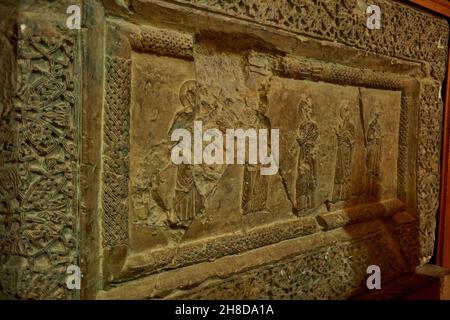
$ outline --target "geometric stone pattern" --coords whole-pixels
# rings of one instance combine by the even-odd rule
[[[148,52],[152,52],[164,55],[179,57],[190,59],[192,58],[193,39],[189,34],[185,34],[162,29],[150,28],[145,28],[139,33],[134,33],[130,34],[130,40],[133,47],[136,51]]]
[[[130,81],[130,69],[131,61],[116,57],[106,57],[106,89],[104,119],[104,147],[103,188],[103,221],[104,225],[103,232],[103,246],[114,246],[128,243],[128,222],[126,214],[128,210],[128,170],[129,125]]]

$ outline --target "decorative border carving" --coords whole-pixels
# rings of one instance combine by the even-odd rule
[[[405,94],[405,92],[402,92],[401,99],[400,125],[399,128],[399,152],[397,164],[398,169],[397,174],[398,189],[399,197],[402,199],[406,199],[406,190],[407,184],[405,181],[407,178],[408,173],[407,169],[408,165],[407,161],[408,157],[408,115],[412,104],[414,100],[409,94]]]
[[[141,52],[150,52],[162,55],[172,56],[187,59],[193,59],[193,40],[192,35],[170,30],[160,29],[148,27],[136,27],[140,30],[133,30],[127,35],[134,50]]]
[[[366,25],[367,17],[365,10],[366,6],[359,7],[356,0],[347,0],[341,3],[337,1],[323,0],[275,0],[264,2],[249,0],[236,0],[232,1],[220,0],[205,1],[201,0],[174,0],[175,2],[249,21],[266,26],[274,27],[295,33],[332,41],[337,41],[344,44],[380,54],[396,57],[432,62],[435,75],[440,79],[444,77],[449,29],[446,21],[411,8],[398,1],[378,0],[372,1],[366,5],[375,4],[380,6],[383,18],[381,30],[368,30]]]
[[[103,192],[102,196],[103,214],[103,247],[110,247],[128,244],[128,194],[129,162],[128,158],[129,148],[130,104],[131,60],[115,57],[106,56],[106,80],[105,91],[106,89],[104,112],[103,167]]]
[[[26,23],[27,29],[18,33],[18,53],[17,57],[18,77],[17,89],[12,108],[0,120],[0,275],[1,291],[8,297],[27,299],[46,299],[69,298],[74,295],[66,289],[66,270],[69,265],[78,263],[77,245],[79,139],[80,87],[76,76],[79,72],[78,46],[76,33],[67,33],[52,25],[52,36],[44,36],[35,23]]]
[[[263,226],[255,228],[247,232],[242,232],[222,235],[210,240],[201,240],[193,242],[189,242],[176,247],[163,248],[134,256],[129,259],[121,280],[130,280],[131,278],[145,274],[151,274],[170,269],[178,268],[196,263],[219,258],[228,255],[236,254],[282,241],[314,233],[319,230],[316,220],[312,217],[304,217],[304,218],[280,222],[270,226]]]
[[[306,252],[293,258],[275,262],[267,266],[257,267],[253,269],[232,275],[226,278],[207,282],[193,289],[179,292],[169,298],[184,299],[306,299],[345,299],[365,288],[367,276],[366,270],[367,266],[375,264],[385,271],[383,275],[383,282],[404,272],[404,267],[395,253],[390,248],[384,232],[379,230],[357,238]],[[348,257],[354,257],[350,261]]]
[[[291,239],[245,252],[238,255],[225,256],[219,259],[143,277],[138,281],[129,281],[104,291],[100,291],[97,298],[104,299],[120,299],[181,298],[186,297],[207,298],[234,297],[259,299],[266,295],[274,294],[271,298],[278,298],[279,290],[285,291],[280,298],[288,298],[292,295],[329,295],[342,297],[341,294],[350,294],[365,284],[367,265],[378,264],[385,272],[383,279],[393,277],[409,269],[405,262],[381,221],[372,221],[326,232],[315,233],[309,236]],[[323,289],[318,293],[316,284]],[[217,284],[218,292],[212,288]],[[272,286],[266,286],[268,279]],[[206,288],[205,296],[201,291]]]
[[[390,73],[384,73],[375,71],[368,69],[361,69],[340,65],[304,59],[300,59],[289,57],[281,58],[278,68],[281,74],[295,79],[306,79],[316,81],[322,81],[330,83],[357,86],[362,86],[379,89],[396,90],[402,90],[405,86],[405,81],[411,78]]]
[[[434,248],[437,209],[439,205],[440,179],[440,154],[441,150],[442,116],[443,107],[440,98],[440,84],[435,82],[425,81],[421,83],[421,87],[418,131],[417,180],[417,206],[419,213],[419,226],[421,256],[425,263],[431,258]]]
[[[130,280],[136,277],[160,272],[165,270],[177,268],[229,255],[236,254],[282,241],[311,234],[317,232],[319,228],[314,217],[304,217],[300,219],[285,221],[268,226],[263,226],[252,229],[247,233],[243,232],[223,235],[207,241],[203,240],[182,244],[177,247],[164,248],[130,257],[124,270],[120,281]],[[327,230],[359,223],[373,219],[377,219],[389,216],[405,209],[405,205],[400,200],[388,200],[381,203],[372,204],[329,213],[321,216]]]

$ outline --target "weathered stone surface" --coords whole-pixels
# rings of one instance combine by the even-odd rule
[[[5,53],[2,57],[2,64],[7,65],[4,84],[13,79],[13,86],[5,86],[1,115],[0,140],[0,190],[0,216],[1,288],[5,295],[20,298],[69,298],[77,295],[65,289],[65,275],[67,266],[78,263],[78,188],[79,174],[78,170],[80,146],[79,142],[81,101],[80,70],[80,50],[77,33],[68,32],[63,25],[37,18],[23,11],[9,19],[21,26],[15,35],[9,28],[2,35]],[[12,50],[17,45],[17,51]]]
[[[417,268],[414,273],[410,273],[404,276],[394,279],[383,286],[381,290],[371,291],[367,291],[353,297],[351,299],[360,300],[445,300],[450,300],[449,289],[450,270],[437,266],[429,264],[426,264]]]
[[[83,1],[82,30],[68,30],[66,25],[68,1],[40,1],[19,6],[7,0],[0,1],[8,14],[0,24],[2,83],[0,114],[0,289],[4,296],[15,298],[252,298],[314,299],[349,298],[363,289],[368,265],[380,265],[386,282],[428,261],[432,254],[439,192],[442,103],[440,92],[447,57],[448,25],[444,20],[397,1],[374,1],[382,9],[382,29],[367,29],[366,1],[271,1],[270,5],[254,1]],[[225,134],[227,129],[279,130],[279,169],[272,175],[261,175],[264,165],[246,162],[230,164],[175,164],[170,157],[176,142],[170,138],[176,129],[186,129],[193,133],[199,120],[203,130],[216,129]],[[80,295],[65,288],[66,268],[71,264],[79,265],[84,275]],[[276,149],[272,141],[267,151]],[[202,141],[203,150],[210,143]]]

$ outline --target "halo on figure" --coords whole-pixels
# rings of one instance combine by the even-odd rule
[[[348,100],[342,100],[340,104],[340,115],[341,119],[345,119],[346,116],[349,116],[350,112],[350,104]]]
[[[186,80],[182,85],[179,91],[179,97],[181,104],[185,107],[190,107],[194,110],[196,92],[197,90],[198,84],[196,80]]]

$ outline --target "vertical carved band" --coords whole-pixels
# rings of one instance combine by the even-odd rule
[[[34,28],[29,27],[25,33],[19,33],[18,45],[17,68],[18,78],[17,89],[11,108],[0,119],[0,282],[1,292],[8,297],[27,299],[46,299],[69,298],[73,296],[66,288],[66,269],[71,264],[77,264],[77,223],[78,177],[77,170],[79,158],[78,130],[79,126],[79,87],[74,77],[79,67],[77,55],[75,36],[63,34],[56,27],[52,36],[47,38]]]
[[[103,211],[103,247],[122,245],[128,243],[128,222],[127,218],[128,210],[128,187],[129,165],[128,161],[129,145],[129,136],[130,114],[129,108],[130,102],[130,85],[131,61],[123,58],[107,56],[106,59],[106,89],[104,113],[103,163],[103,195],[102,199]]]
[[[397,171],[398,195],[400,199],[405,200],[406,198],[406,182],[408,163],[407,165],[408,143],[408,115],[410,110],[411,98],[404,90],[401,95],[401,109],[400,113],[399,136],[399,151],[397,163],[398,170]]]
[[[429,259],[433,254],[436,220],[436,216],[439,203],[440,177],[440,162],[442,105],[440,101],[440,87],[438,83],[428,82],[421,85],[421,94],[419,116],[418,156],[417,161],[418,170],[417,177],[417,205],[419,213],[419,225],[421,256],[423,258]]]

